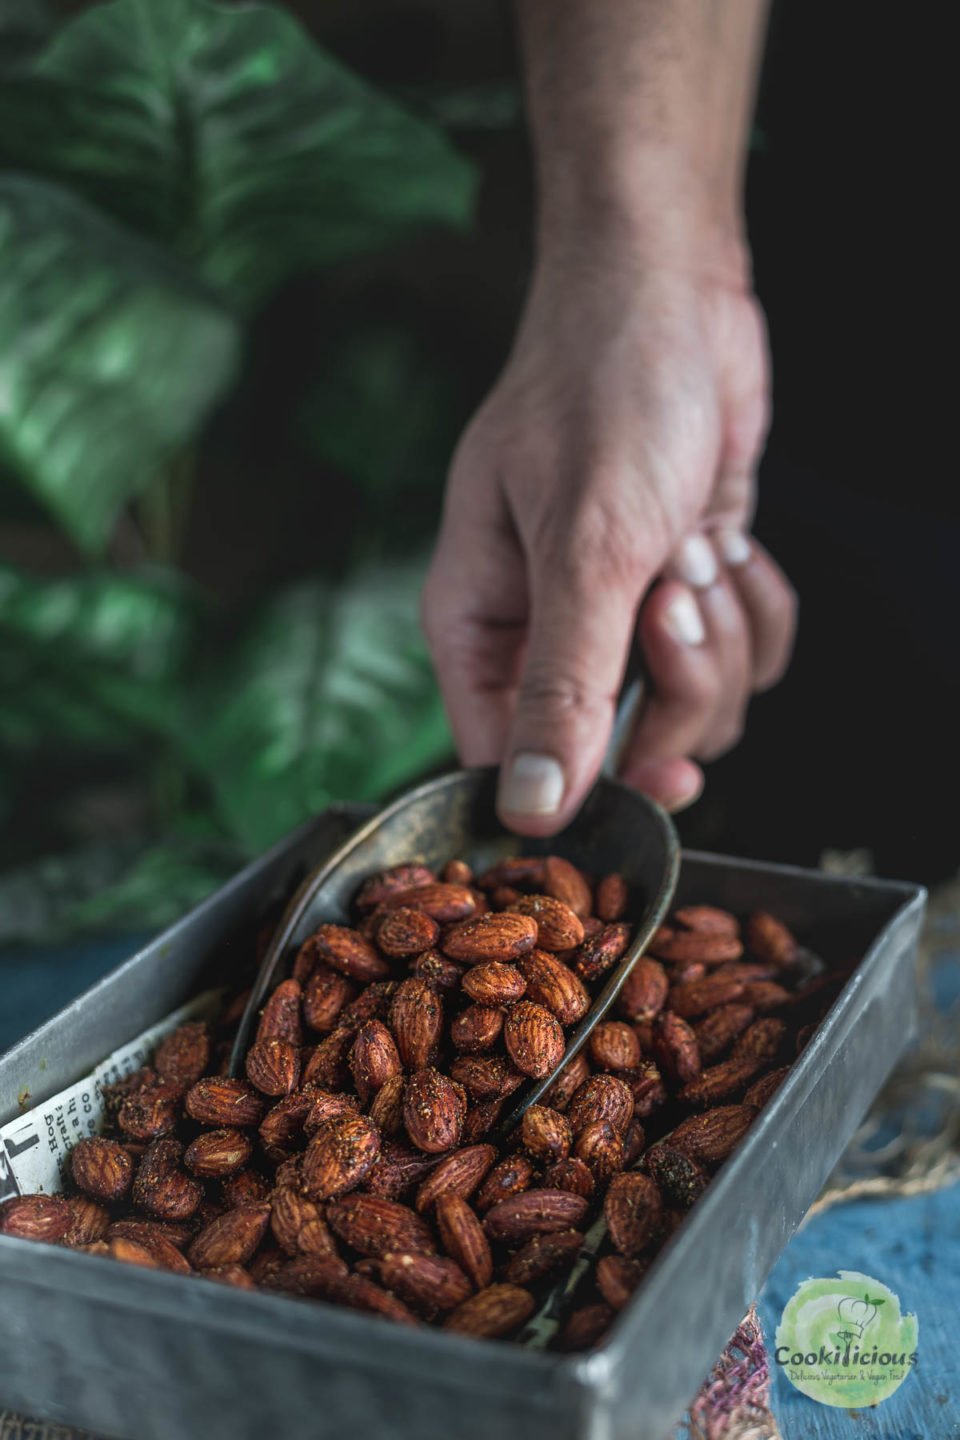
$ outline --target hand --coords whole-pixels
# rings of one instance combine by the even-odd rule
[[[424,594],[424,621],[459,751],[466,764],[502,763],[498,808],[505,823],[525,834],[552,834],[573,816],[599,771],[610,735],[617,694],[637,627],[653,690],[622,768],[626,779],[675,809],[695,798],[703,779],[691,757],[711,759],[738,739],[749,694],[777,681],[789,656],[795,619],[795,599],[780,570],[747,535],[754,504],[754,474],[768,422],[768,371],[763,318],[738,266],[646,267],[634,252],[617,244],[552,255],[539,264],[516,343],[505,372],[464,435],[451,469],[441,533]]]

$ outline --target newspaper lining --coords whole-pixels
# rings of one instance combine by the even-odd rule
[[[101,1132],[104,1116],[103,1089],[146,1065],[160,1040],[185,1021],[213,1016],[222,997],[222,989],[204,992],[108,1056],[93,1072],[73,1085],[37,1105],[0,1128],[0,1203],[18,1194],[59,1193],[64,1187],[65,1169],[70,1149],[79,1139]]]

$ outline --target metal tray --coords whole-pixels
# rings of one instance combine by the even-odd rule
[[[263,1436],[318,1440],[484,1440],[507,1424],[530,1440],[662,1440],[686,1406],[805,1213],[915,1028],[915,950],[926,894],[913,885],[842,878],[689,852],[684,858],[678,896],[743,911],[762,905],[780,914],[825,959],[864,958],[792,1072],[658,1261],[600,1349],[583,1357],[544,1354],[425,1329],[411,1331],[337,1308],[185,1281],[180,1277],[102,1262],[81,1254],[0,1237],[0,1404],[132,1440],[259,1440]],[[367,811],[336,809],[301,829],[0,1059],[0,1124],[16,1116],[25,1089],[36,1106],[85,1074],[111,1049],[156,1022],[204,986],[234,934],[341,840]]]

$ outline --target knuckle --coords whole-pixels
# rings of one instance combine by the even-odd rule
[[[562,670],[545,664],[532,664],[524,676],[518,699],[518,709],[521,713],[536,714],[545,711],[574,718],[597,716],[612,705],[612,697],[605,695],[587,681],[568,670]]]

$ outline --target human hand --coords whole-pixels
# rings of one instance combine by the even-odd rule
[[[542,257],[513,352],[504,373],[462,438],[450,473],[443,524],[424,594],[424,621],[459,752],[466,764],[502,763],[498,808],[506,824],[525,834],[551,834],[572,818],[597,775],[610,737],[616,699],[636,630],[653,687],[622,766],[623,778],[675,809],[697,796],[703,780],[695,760],[718,756],[739,738],[749,694],[777,681],[790,653],[795,617],[794,595],[776,564],[747,536],[754,506],[754,474],[768,423],[769,381],[763,318],[738,264],[674,268],[660,257],[652,266],[619,242]]]

